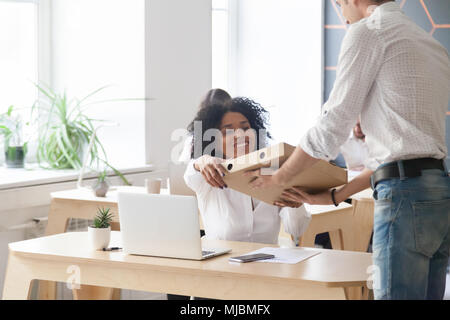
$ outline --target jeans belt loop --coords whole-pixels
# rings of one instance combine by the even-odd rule
[[[445,160],[443,160],[443,164],[445,173],[447,175],[449,175],[449,172],[447,164]]]
[[[399,170],[400,180],[402,181],[406,179],[405,173],[403,160],[398,160],[400,161],[397,161],[398,168]]]
[[[375,190],[374,179],[374,175],[373,173],[370,177],[370,180],[371,188],[374,192]]]

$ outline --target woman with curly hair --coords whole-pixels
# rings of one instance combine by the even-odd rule
[[[209,90],[202,100],[199,106],[199,111],[209,106],[214,105],[224,105],[229,104],[233,101],[230,95],[227,91],[217,88]],[[191,160],[192,146],[192,137],[189,137],[185,140],[183,149],[178,159],[179,162],[187,162]]]
[[[228,159],[237,157],[265,147],[270,134],[266,131],[268,115],[267,111],[254,101],[244,98],[235,98],[228,104],[212,104],[200,109],[197,115],[188,128],[193,137],[191,160],[187,167],[184,177],[186,183],[197,195],[199,208],[202,218],[207,238],[224,240],[254,242],[273,244],[277,244],[281,220],[286,232],[296,237],[301,236],[308,226],[311,216],[304,208],[301,203],[288,203],[289,207],[279,207],[265,203],[240,192],[228,188],[223,180],[223,176],[226,172],[221,163]]]

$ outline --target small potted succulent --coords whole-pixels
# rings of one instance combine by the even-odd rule
[[[10,106],[5,114],[0,114],[0,135],[4,135],[5,156],[5,160],[7,168],[24,168],[24,161],[26,156],[27,150],[27,143],[23,141],[23,121],[19,115],[13,115],[14,106]]]
[[[110,224],[113,216],[111,212],[110,213],[110,208],[99,208],[96,217],[94,218],[93,225],[88,227],[88,236],[91,247],[94,250],[100,250],[109,246],[111,233],[111,228]]]
[[[107,173],[105,169],[103,172],[99,173],[98,179],[97,180],[93,187],[93,190],[96,196],[99,197],[106,197],[106,195],[109,189],[109,184],[107,180]]]

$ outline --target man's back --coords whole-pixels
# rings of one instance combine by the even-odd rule
[[[365,133],[369,151],[368,169],[343,187],[328,194],[305,195],[300,198],[316,204],[325,203],[330,198],[335,203],[369,186],[369,176],[375,202],[374,211],[373,257],[376,269],[374,293],[375,299],[442,299],[445,289],[445,280],[450,248],[450,180],[442,159],[448,154],[445,139],[445,122],[450,86],[450,68],[448,54],[438,43],[404,16],[398,4],[392,1],[379,0],[351,1],[337,0],[346,19],[352,23],[343,41],[336,74],[336,81],[319,122],[307,132],[300,142],[299,150],[274,175],[271,181],[287,184],[285,177],[303,171],[313,159],[326,159],[335,157],[354,123],[361,117],[361,129]],[[270,186],[269,178],[265,178],[263,184],[259,181],[252,184]]]
[[[378,45],[384,48],[377,48],[382,52],[380,69],[372,88],[367,98],[367,103],[362,113],[362,124],[368,135],[367,141],[369,145],[373,142],[373,132],[379,130],[379,125],[374,124],[374,118],[385,124],[385,129],[394,134],[394,140],[391,136],[388,141],[383,141],[384,136],[379,133],[374,136],[386,148],[382,151],[378,143],[378,150],[370,150],[379,154],[375,157],[384,162],[419,157],[432,157],[440,159],[445,157],[447,153],[445,138],[445,116],[448,106],[450,83],[450,65],[447,51],[442,45],[403,14],[396,3],[390,3],[381,7],[374,15],[359,22],[365,26],[356,26],[360,28],[364,27],[375,33],[379,40]]]

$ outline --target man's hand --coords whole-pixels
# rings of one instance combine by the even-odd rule
[[[274,174],[262,174],[261,170],[271,170],[267,168],[262,168],[264,169],[259,169],[245,172],[243,176],[250,177],[254,177],[254,178],[250,183],[251,188],[254,189],[263,188],[267,188],[273,186],[280,186],[280,184],[277,178]]]
[[[292,187],[292,188],[284,191],[281,196],[281,199],[292,202],[300,202],[309,204],[314,205],[329,205],[334,204],[331,197],[331,193],[329,190],[316,194],[310,194],[303,191],[297,187]]]
[[[224,162],[223,159],[212,157],[208,155],[204,155],[196,160],[194,163],[194,168],[202,174],[207,183],[214,187],[223,189],[224,187],[227,188],[227,186],[223,180],[223,176],[227,173],[224,167],[220,164]]]

